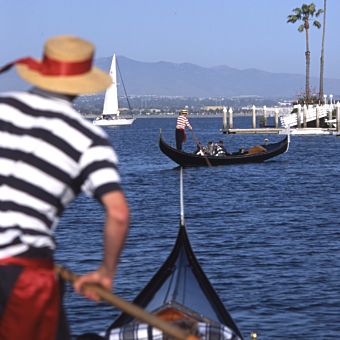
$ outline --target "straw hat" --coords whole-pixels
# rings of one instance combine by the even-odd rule
[[[188,114],[188,110],[186,109],[181,109],[180,112],[180,114]]]
[[[54,92],[73,95],[95,93],[103,91],[111,85],[112,81],[110,76],[99,69],[92,65],[94,53],[94,45],[82,39],[72,36],[59,36],[48,39],[45,44],[43,60],[40,62],[30,58],[23,59],[16,63],[16,69],[21,78],[34,85],[43,89]]]

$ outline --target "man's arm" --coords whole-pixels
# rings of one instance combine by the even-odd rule
[[[192,131],[192,127],[187,117],[186,119],[186,124],[190,131],[191,129]]]
[[[98,296],[90,292],[81,292],[83,283],[96,283],[100,285],[104,288],[110,291],[112,290],[112,281],[114,276],[115,276],[117,264],[127,236],[129,223],[129,209],[124,194],[119,191],[105,193],[101,199],[106,211],[106,220],[104,230],[104,253],[102,265],[95,271],[79,277],[79,279],[75,282],[74,287],[77,292],[83,294],[90,299],[97,301],[99,300]]]

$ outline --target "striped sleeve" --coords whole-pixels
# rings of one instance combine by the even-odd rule
[[[105,144],[101,143],[100,144],[94,143],[83,154],[80,160],[82,187],[82,191],[89,196],[93,196],[99,199],[103,195],[111,191],[121,191],[121,180],[118,169],[118,159],[115,152],[109,143]]]

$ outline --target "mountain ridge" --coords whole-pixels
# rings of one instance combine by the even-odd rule
[[[122,56],[117,56],[117,62],[119,66],[129,95],[187,96],[198,97],[215,97],[213,96],[225,97],[251,95],[272,98],[295,98],[300,94],[304,92],[305,80],[305,76],[300,74],[278,73],[274,73],[253,68],[241,70],[225,65],[221,65],[209,67],[205,67],[190,63],[173,63],[164,61],[152,62],[141,62]],[[324,82],[325,93],[340,94],[340,79],[334,79],[326,78]],[[98,59],[95,63],[104,70],[110,69],[111,57]],[[310,80],[312,92],[316,92],[319,84],[319,79],[312,76]]]
[[[187,62],[181,63],[174,63],[166,61],[148,62],[142,62],[122,56],[117,56],[117,61],[128,95],[144,96],[148,95],[161,96],[196,97],[221,97],[250,96],[259,96],[265,98],[286,98],[295,99],[304,92],[305,76],[301,74],[279,73],[274,73],[253,68],[241,70],[225,65],[206,67]],[[16,75],[15,71],[10,71],[0,75],[0,91],[24,90],[30,87]],[[336,98],[340,93],[340,79],[324,78],[324,85],[325,93],[332,93]],[[95,60],[95,65],[109,73],[112,57],[106,57]],[[310,82],[312,92],[317,92],[320,80],[316,77],[311,77]],[[119,94],[123,93],[122,86],[119,86]],[[122,82],[117,71],[117,73],[118,83]]]

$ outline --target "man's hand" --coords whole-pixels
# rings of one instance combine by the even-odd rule
[[[97,284],[106,290],[111,292],[112,288],[112,284],[113,274],[107,272],[104,267],[100,267],[98,270],[81,276],[74,282],[74,289],[78,292],[76,293],[82,294],[91,300],[98,302],[100,301],[100,297],[90,288],[85,288],[84,285],[89,283],[92,284]]]

